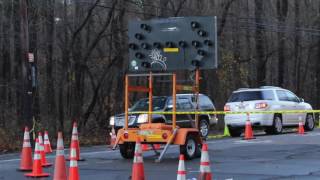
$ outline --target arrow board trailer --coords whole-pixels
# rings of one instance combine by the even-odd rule
[[[154,19],[146,21],[129,21],[129,68],[130,74],[126,74],[125,79],[125,120],[124,127],[118,131],[116,140],[113,149],[119,144],[121,155],[125,158],[134,158],[135,141],[140,138],[142,144],[165,144],[164,148],[156,162],[160,162],[164,155],[170,144],[180,145],[180,152],[185,155],[186,159],[192,159],[200,156],[200,149],[202,142],[198,126],[199,115],[195,113],[195,127],[189,128],[181,128],[176,125],[176,97],[177,91],[191,91],[195,94],[197,105],[196,110],[198,112],[200,69],[213,69],[217,68],[217,42],[216,17],[177,17],[179,18],[158,19]],[[164,123],[152,123],[152,112],[153,82],[155,76],[169,76],[172,81],[172,123],[168,124]],[[129,110],[129,92],[141,92],[148,93],[149,98],[148,111],[148,123],[142,124],[138,127],[128,127]],[[177,84],[176,70],[191,70],[195,71],[195,78],[191,88],[185,88],[185,85]],[[133,77],[148,78],[148,87],[130,85],[130,79]]]

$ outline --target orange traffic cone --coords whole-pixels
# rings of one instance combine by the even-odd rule
[[[41,161],[40,148],[39,139],[37,138],[36,140],[34,156],[33,168],[31,173],[24,174],[26,175],[24,176],[31,177],[47,177],[51,174],[47,173],[44,173],[42,169]]]
[[[142,154],[140,138],[137,138],[135,147],[135,151],[133,165],[131,180],[145,180],[144,173],[143,157]]]
[[[249,113],[247,113],[247,116],[248,118],[246,122],[245,129],[245,133],[244,140],[247,140],[254,139],[253,132],[251,124],[249,117]]]
[[[186,180],[186,173],[184,159],[185,161],[184,155],[181,154],[179,157],[179,162],[177,174],[177,180]]]
[[[71,144],[70,155],[70,161],[69,174],[69,178],[67,179],[72,180],[79,180],[79,171],[77,161],[77,149],[76,151],[77,146],[77,142],[75,141],[74,140]]]
[[[110,139],[111,137],[110,141],[110,145],[113,146],[115,145],[116,139],[116,135],[115,130],[113,127],[110,133]]]
[[[30,138],[29,131],[28,127],[25,127],[24,135],[23,146],[21,154],[21,157],[20,168],[17,170],[26,171],[32,170],[32,151],[30,142]]]
[[[54,176],[53,180],[67,180],[66,170],[65,159],[64,152],[64,148],[63,141],[62,132],[58,132],[57,148],[56,153],[55,165],[54,172]]]
[[[299,124],[298,130],[298,134],[303,135],[305,134],[303,122],[300,121]]]
[[[73,124],[72,135],[71,144],[71,146],[74,141],[77,154],[76,152],[77,157],[77,161],[84,161],[84,159],[82,158],[80,158],[80,148],[78,135],[77,124],[75,121]],[[71,154],[71,147],[70,150],[70,154],[68,159],[66,160],[70,160]]]
[[[208,147],[206,143],[203,143],[202,148],[201,156],[200,169],[200,174],[198,180],[210,180],[212,179],[212,175],[210,167],[210,163],[208,151]]]
[[[52,150],[51,145],[49,139],[48,133],[49,132],[45,131],[44,136],[44,152],[47,153],[52,153]]]
[[[47,162],[46,157],[46,153],[45,155],[44,148],[42,134],[40,131],[38,134],[38,136],[40,149],[41,161],[42,166],[45,167],[52,166],[52,163]]]

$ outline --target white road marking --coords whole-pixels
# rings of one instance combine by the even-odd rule
[[[240,141],[235,141],[232,143],[237,144],[249,144],[264,143],[271,143],[274,141],[270,140],[238,140]]]
[[[195,171],[189,171],[187,172],[194,173],[199,173],[201,171],[197,170],[193,170]]]
[[[108,153],[115,152],[117,151],[110,150],[108,151],[103,151],[87,152],[81,153],[81,155],[88,155],[97,154]],[[19,161],[22,159],[18,158],[15,158],[17,159],[10,159],[4,160],[0,160],[0,163],[9,162]],[[55,158],[55,155],[50,155],[45,157],[48,159],[52,159]]]
[[[291,136],[303,136],[301,137],[305,136],[309,137],[316,136],[320,136],[320,133],[308,133],[301,135],[299,134],[295,134]]]

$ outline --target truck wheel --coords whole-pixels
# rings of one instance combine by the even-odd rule
[[[188,134],[186,138],[186,141],[184,145],[180,145],[180,154],[182,154],[184,155],[186,159],[190,160],[196,157],[199,153],[198,154],[199,148],[199,146],[196,139],[194,135],[190,134]]]
[[[242,130],[238,128],[230,128],[229,126],[229,132],[232,138],[233,137],[240,137],[240,136],[242,132]]]
[[[127,142],[123,144],[119,144],[120,152],[121,156],[126,159],[132,159],[134,156],[135,147],[135,143],[131,142]]]

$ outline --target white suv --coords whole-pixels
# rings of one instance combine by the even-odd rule
[[[309,104],[304,102],[303,98],[298,98],[295,94],[288,90],[282,88],[270,86],[263,86],[259,88],[242,88],[234,91],[226,104],[224,108],[225,111],[237,112],[244,111],[267,111],[300,110],[312,110],[312,106]],[[282,132],[283,127],[297,127],[300,119],[302,120],[305,125],[305,129],[309,131],[313,130],[315,124],[314,121],[314,114],[310,113],[295,113],[255,114],[253,113],[249,115],[250,121],[254,127],[264,127],[266,134],[278,134]],[[243,113],[241,114],[227,114],[224,118],[225,122],[229,129],[231,136],[236,137],[240,136],[245,126],[245,123],[247,119],[247,115]]]

